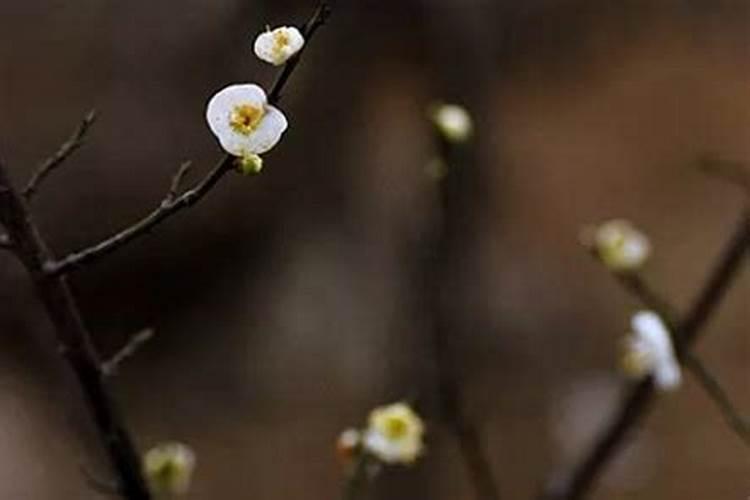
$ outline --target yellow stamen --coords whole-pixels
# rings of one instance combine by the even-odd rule
[[[230,124],[233,129],[240,134],[247,135],[256,130],[265,114],[265,109],[249,104],[237,105],[233,110],[230,117]]]
[[[409,425],[404,419],[399,416],[389,416],[384,423],[384,434],[390,439],[396,440],[401,438],[405,436],[408,432]]]

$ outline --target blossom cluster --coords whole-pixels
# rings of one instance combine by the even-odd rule
[[[288,121],[283,112],[271,103],[262,87],[254,83],[241,83],[230,85],[221,90],[210,99],[206,111],[206,117],[209,127],[226,153],[238,158],[237,166],[242,173],[258,173],[262,168],[263,163],[261,155],[269,151],[277,144],[288,127]],[[265,31],[257,37],[254,44],[254,52],[259,59],[274,65],[283,65],[303,48],[305,42],[302,33],[296,28],[287,26]]]

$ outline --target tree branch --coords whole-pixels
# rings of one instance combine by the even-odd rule
[[[109,360],[103,363],[101,367],[102,371],[105,376],[111,376],[115,375],[124,361],[131,357],[146,343],[153,337],[154,333],[153,329],[148,328],[143,330],[135,335]]]
[[[603,430],[591,448],[563,482],[548,485],[540,498],[544,500],[575,500],[583,498],[589,491],[600,474],[620,449],[624,442],[624,438],[640,423],[647,413],[654,399],[655,392],[652,377],[647,377],[632,387],[621,401],[616,414]],[[709,275],[705,284],[686,317],[674,331],[677,340],[676,349],[678,355],[681,359],[698,337],[702,329],[709,320],[738,274],[750,243],[750,214],[743,212],[741,219]]]
[[[28,182],[22,193],[25,198],[30,201],[34,196],[39,187],[48,175],[61,166],[64,161],[83,145],[87,134],[96,119],[96,111],[92,110],[85,116],[80,124],[67,141],[63,143],[57,151],[51,156],[41,163]]]
[[[112,466],[117,476],[120,493],[129,500],[150,500],[151,496],[141,472],[140,457],[124,424],[102,375],[98,358],[76,303],[64,277],[50,277],[44,271],[44,264],[51,256],[46,244],[40,235],[34,223],[25,199],[12,185],[4,166],[0,163],[0,221],[6,228],[15,245],[15,252],[30,275],[39,296],[54,326],[61,354],[75,375],[84,396],[85,402],[98,432],[100,441],[106,450]]]
[[[697,356],[687,351],[684,356],[683,361],[684,365],[689,368],[691,372],[699,382],[703,388],[719,409],[727,424],[743,442],[745,445],[750,447],[750,421],[742,415],[734,406],[727,392],[709,370]]]
[[[45,263],[44,270],[48,276],[57,276],[67,273],[87,263],[114,252],[136,238],[148,233],[163,221],[185,208],[192,206],[203,198],[219,181],[225,174],[233,169],[234,157],[226,155],[219,162],[209,173],[209,174],[192,189],[175,198],[173,194],[174,180],[170,189],[163,199],[158,208],[136,223],[97,244],[80,251],[71,254],[59,260]],[[182,167],[175,176],[175,180],[181,178],[181,173],[186,170]]]
[[[174,176],[169,190],[157,208],[136,223],[92,246],[72,253],[58,260],[45,263],[44,270],[49,276],[57,276],[68,273],[84,265],[114,252],[139,237],[147,234],[164,221],[186,208],[191,207],[207,195],[224,176],[234,168],[235,157],[226,155],[220,159],[212,170],[193,188],[177,196],[178,187],[189,168],[189,164],[183,164]],[[269,93],[268,102],[276,105],[281,98],[283,89],[300,61],[300,57],[315,33],[326,21],[331,11],[326,2],[321,2],[303,28],[303,35],[307,42],[301,51],[287,62]]]

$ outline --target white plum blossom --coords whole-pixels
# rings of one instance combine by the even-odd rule
[[[629,221],[622,219],[614,219],[601,224],[594,230],[592,243],[594,250],[601,261],[610,269],[616,272],[633,272],[641,269],[651,254],[651,245],[647,236],[639,230]]]
[[[264,90],[256,84],[234,84],[223,89],[213,96],[207,107],[206,116],[210,129],[218,139],[223,149],[229,154],[257,164],[256,157],[270,150],[277,144],[288,125],[287,119],[281,111],[268,103]]]
[[[669,330],[660,317],[652,311],[641,311],[634,315],[631,322],[632,332],[626,338],[624,344],[625,351],[622,360],[622,370],[631,377],[640,378],[649,374],[653,376],[656,387],[662,390],[674,390],[681,384],[681,370],[677,360]]]
[[[156,494],[173,495],[183,495],[189,491],[196,460],[195,454],[189,446],[178,442],[167,442],[157,445],[145,453],[143,460],[143,466],[144,474],[148,480],[152,492]]]
[[[363,446],[366,451],[381,461],[387,464],[411,464],[417,460],[424,450],[423,438],[424,430],[424,425],[420,417],[405,403],[397,403],[376,408],[370,413],[367,429],[364,431]]]
[[[288,60],[302,49],[305,43],[304,37],[296,27],[288,27],[284,26],[271,30],[269,29],[257,37],[254,44],[254,51],[257,57],[262,60],[271,64],[278,66],[285,64]]]
[[[464,142],[470,138],[473,132],[473,122],[469,113],[464,107],[454,104],[441,104],[433,107],[431,113],[431,117],[435,126],[440,133],[447,141],[459,143]]]

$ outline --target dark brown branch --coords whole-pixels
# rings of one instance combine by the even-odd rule
[[[45,264],[44,271],[52,277],[68,273],[84,265],[114,252],[133,240],[150,232],[161,223],[184,209],[192,206],[204,197],[229,172],[234,169],[235,157],[226,154],[216,165],[194,188],[176,196],[180,184],[189,169],[189,164],[183,164],[173,178],[169,191],[156,209],[136,223],[106,239],[92,246],[70,254],[57,261],[50,261]],[[281,99],[283,89],[300,61],[300,57],[315,33],[326,21],[331,11],[326,2],[319,4],[312,16],[302,29],[306,42],[302,50],[287,62],[273,86],[268,98],[269,102],[275,104]]]
[[[750,446],[750,421],[740,413],[732,402],[727,392],[700,359],[700,358],[686,350],[683,360],[683,364],[687,367],[700,383],[704,390],[709,396],[719,409],[726,423],[730,428],[743,442],[746,446]]]
[[[581,462],[577,464],[564,481],[549,485],[540,498],[547,500],[577,500],[585,497],[601,473],[621,448],[625,439],[642,420],[650,409],[655,393],[652,378],[648,377],[632,387],[621,401],[616,414],[603,430]],[[745,212],[731,237],[684,321],[680,323],[674,332],[677,343],[676,347],[678,356],[682,357],[696,339],[702,329],[709,320],[738,274],[750,243],[750,215]]]
[[[141,473],[140,458],[105,382],[96,353],[73,296],[64,277],[50,277],[44,271],[44,263],[50,260],[51,256],[46,244],[34,224],[25,199],[12,185],[4,166],[0,164],[0,220],[15,243],[14,251],[30,275],[37,292],[54,327],[61,354],[75,375],[84,396],[85,402],[95,424],[102,444],[106,449],[112,466],[117,476],[120,493],[129,500],[149,500],[151,496]]]
[[[115,375],[124,361],[131,357],[146,343],[154,336],[154,330],[149,328],[150,329],[145,329],[135,335],[109,360],[103,363],[101,368],[104,375],[109,376]]]
[[[78,252],[73,253],[57,261],[48,261],[43,268],[48,276],[57,276],[67,273],[89,262],[114,252],[136,238],[148,233],[166,219],[184,209],[192,206],[203,198],[219,181],[224,175],[234,168],[234,157],[225,155],[199,184],[176,198],[172,194],[171,188],[157,209],[136,223],[95,245]]]
[[[28,200],[32,199],[42,182],[55,170],[62,165],[64,161],[83,145],[87,134],[96,119],[96,111],[92,110],[85,116],[80,124],[67,141],[63,143],[57,151],[43,162],[39,166],[32,176],[27,185],[23,191],[23,196]]]

